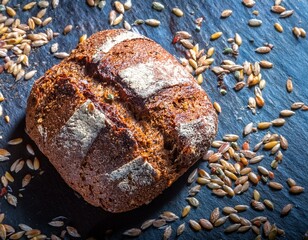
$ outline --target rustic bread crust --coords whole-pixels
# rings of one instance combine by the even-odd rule
[[[176,59],[155,42],[138,34],[122,30],[109,30],[95,33],[86,41],[78,45],[77,49],[72,52],[71,56],[49,70],[34,85],[29,98],[26,119],[26,129],[31,138],[35,141],[40,149],[49,159],[66,182],[88,202],[111,212],[124,212],[148,203],[174,182],[179,177],[206,152],[217,131],[217,116],[208,97],[187,71],[178,63]]]

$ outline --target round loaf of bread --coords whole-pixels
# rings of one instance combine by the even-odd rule
[[[79,44],[69,57],[46,72],[44,76],[36,81],[29,97],[26,118],[26,130],[42,152],[46,155],[68,185],[80,194],[87,202],[111,212],[124,212],[148,203],[160,194],[178,178],[206,152],[217,132],[217,116],[207,95],[190,74],[175,58],[154,41],[139,34],[123,30],[106,30],[95,34],[85,41]]]

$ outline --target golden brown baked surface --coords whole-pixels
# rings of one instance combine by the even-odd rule
[[[72,52],[71,56],[49,70],[34,85],[29,98],[26,119],[26,128],[28,133],[42,151],[49,159],[66,182],[88,202],[112,212],[121,212],[130,210],[150,202],[169,186],[206,152],[217,131],[217,116],[208,97],[187,71],[178,63],[176,59],[155,42],[138,34],[122,30],[109,30],[95,33],[86,41],[82,43]]]

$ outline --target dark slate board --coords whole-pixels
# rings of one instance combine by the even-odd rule
[[[246,107],[248,97],[253,95],[253,89],[245,89],[237,94],[231,89],[236,80],[231,76],[225,77],[225,82],[229,89],[227,96],[221,96],[216,86],[216,78],[209,70],[205,75],[206,79],[202,85],[212,100],[220,103],[223,110],[219,117],[219,131],[217,140],[227,133],[240,134],[244,126],[251,121],[255,122],[271,120],[277,117],[280,110],[288,108],[295,101],[304,101],[308,103],[307,65],[308,53],[307,39],[296,39],[291,32],[293,26],[307,27],[308,17],[308,4],[304,1],[287,1],[283,3],[287,8],[295,10],[294,16],[286,19],[278,19],[278,15],[271,13],[270,8],[273,1],[258,1],[255,7],[251,9],[246,8],[238,1],[194,1],[190,0],[174,4],[166,0],[161,2],[167,7],[162,13],[151,10],[151,1],[134,0],[133,9],[125,13],[125,19],[131,23],[136,19],[156,18],[161,20],[161,27],[153,28],[144,25],[135,27],[134,30],[152,38],[177,57],[184,57],[182,49],[171,44],[174,33],[179,30],[186,30],[192,33],[194,40],[199,43],[201,48],[211,46],[216,47],[215,64],[227,57],[222,55],[222,49],[228,45],[226,40],[237,32],[242,36],[243,41],[237,63],[267,59],[273,62],[275,66],[272,70],[262,70],[263,78],[267,80],[267,86],[263,93],[267,105],[254,116]],[[203,162],[199,163],[160,196],[148,205],[127,213],[119,214],[111,214],[87,204],[65,184],[59,175],[44,156],[38,153],[42,163],[43,176],[35,173],[35,177],[25,191],[16,209],[11,206],[2,198],[0,202],[1,211],[6,214],[5,222],[16,227],[20,223],[25,223],[35,228],[39,228],[46,234],[57,233],[61,231],[46,225],[53,218],[60,215],[67,217],[67,223],[77,228],[85,240],[88,236],[94,236],[99,239],[122,239],[121,233],[128,228],[140,226],[142,222],[150,218],[155,218],[166,209],[180,215],[181,209],[185,206],[188,187],[186,181],[188,174],[197,166],[207,169],[207,164]],[[256,187],[264,198],[272,199],[275,204],[275,210],[260,213],[251,209],[239,215],[249,218],[261,215],[267,215],[271,223],[275,223],[286,231],[286,239],[301,239],[308,228],[307,191],[299,196],[289,195],[285,180],[292,176],[298,184],[307,188],[307,147],[308,137],[307,112],[297,111],[295,116],[288,119],[284,127],[270,129],[287,137],[290,147],[284,154],[284,161],[275,172],[276,180],[284,184],[284,190],[277,192],[271,191],[266,185],[260,184]],[[83,0],[77,1],[62,0],[58,9],[47,12],[54,20],[49,27],[60,33],[67,24],[74,24],[74,30],[66,36],[61,35],[51,42],[60,42],[60,51],[70,51],[75,47],[80,36],[85,33],[89,35],[100,30],[109,29],[108,16],[112,4],[107,4],[102,12],[97,8],[89,8]],[[21,157],[28,158],[24,144],[18,147],[7,146],[6,142],[10,139],[21,136],[26,139],[26,143],[31,141],[24,133],[24,118],[27,98],[34,80],[15,82],[10,75],[1,74],[0,89],[7,99],[2,105],[5,111],[11,118],[11,124],[6,124],[2,118],[0,131],[3,137],[0,141],[0,147],[7,147],[12,153],[10,163],[0,163],[1,175],[8,169],[13,160]],[[236,197],[219,199],[212,195],[208,189],[204,188],[197,196],[201,203],[200,207],[192,210],[188,217],[172,224],[174,238],[176,227],[183,222],[188,223],[189,219],[209,218],[210,212],[216,207],[233,206],[237,204],[249,204],[253,188],[244,194]],[[195,233],[186,225],[187,229],[180,239],[252,239],[256,236],[251,231],[244,234],[224,235],[221,227],[210,232],[202,231]],[[48,45],[34,50],[30,57],[31,67],[38,69],[37,78],[59,61],[51,56]],[[273,52],[264,56],[258,55],[253,51],[256,47],[261,46],[265,41],[275,45]],[[162,239],[163,230],[150,228],[141,235],[139,239]],[[254,17],[252,10],[259,10],[258,19],[262,19],[263,25],[258,28],[247,27],[247,20]],[[288,217],[281,218],[279,212],[286,203],[293,203],[295,207]],[[293,77],[294,93],[286,94],[285,83],[288,76]],[[178,18],[169,12],[177,4],[185,13],[185,17]],[[194,20],[203,15],[205,19],[200,32],[194,31]],[[219,19],[220,14],[223,9],[233,9],[233,15],[227,19]],[[210,35],[217,31],[223,31],[224,35],[218,41],[209,42]],[[249,137],[252,147],[264,134],[264,130]],[[25,168],[12,185],[14,192],[20,187],[20,178],[28,172]],[[281,35],[274,30],[273,25],[278,20],[286,30]],[[262,164],[268,168],[273,157],[266,157]],[[24,22],[31,15],[19,12],[21,18]],[[110,236],[104,234],[107,229],[114,229]],[[10,1],[14,5],[21,1]],[[38,12],[37,8],[31,12]]]

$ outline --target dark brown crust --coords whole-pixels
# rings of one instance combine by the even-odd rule
[[[106,52],[99,52],[101,44],[125,32],[121,30],[109,30],[94,34],[85,42],[79,45],[70,57],[46,72],[45,76],[40,79],[35,83],[29,98],[26,119],[26,128],[28,133],[70,186],[82,195],[85,200],[96,206],[100,206],[111,212],[121,212],[130,210],[149,202],[169,186],[203,155],[209,146],[217,131],[217,116],[205,92],[196,84],[194,80],[170,54],[152,40],[138,36],[128,40],[123,40],[113,46]],[[107,120],[95,139],[88,148],[85,156],[78,155],[73,159],[60,158],[67,153],[56,150],[69,151],[59,143],[54,140],[67,125],[67,122],[78,109],[88,100],[94,103],[96,109],[103,113]],[[137,94],[120,76],[120,71],[149,62],[167,64],[180,69],[181,74],[176,75],[170,70],[170,80],[179,79],[178,84],[165,86],[153,94],[147,95]],[[145,174],[145,178],[152,179],[151,185],[133,177],[126,176],[127,183],[117,177],[124,173],[116,173],[132,162],[145,163],[145,167],[151,166],[144,174],[137,171],[141,178]],[[129,191],[120,190],[120,184],[124,184]],[[114,97],[113,102],[105,97],[111,93]],[[46,136],[39,131],[38,126],[46,132]],[[158,76],[165,76],[158,71]],[[190,134],[196,132],[196,137]]]

